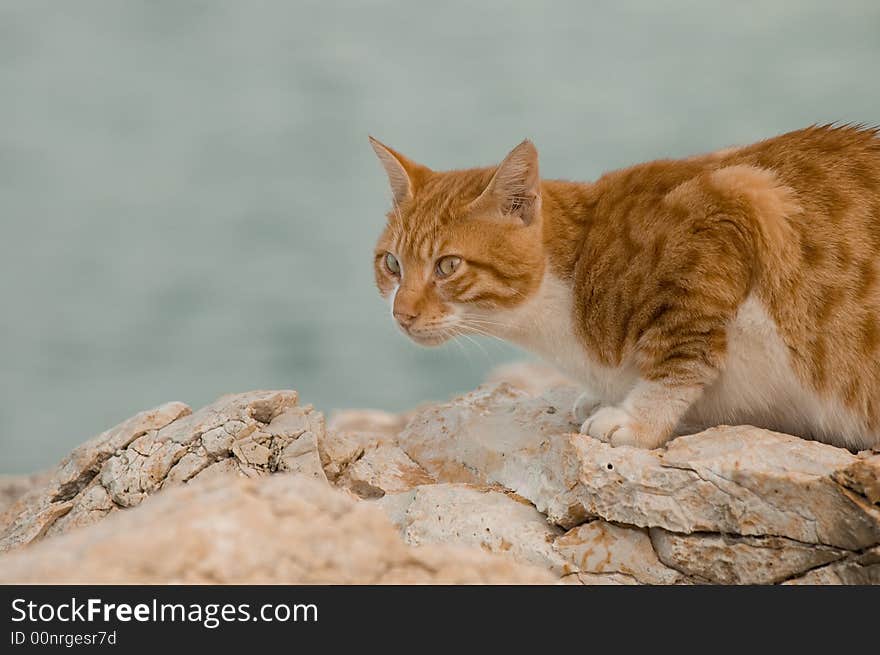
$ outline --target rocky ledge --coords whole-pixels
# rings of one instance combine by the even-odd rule
[[[0,583],[96,582],[391,583],[763,584],[880,584],[880,453],[857,453],[747,426],[717,428],[671,441],[665,449],[650,451],[608,445],[577,433],[568,413],[578,390],[542,367],[530,364],[503,368],[488,384],[450,402],[425,406],[404,416],[366,410],[341,411],[328,422],[312,406],[301,406],[294,391],[258,391],[226,396],[194,413],[177,401],[140,413],[76,448],[53,472],[23,478],[0,478]]]

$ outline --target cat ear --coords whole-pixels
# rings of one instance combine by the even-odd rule
[[[540,182],[537,150],[531,141],[525,139],[509,153],[498,167],[487,187],[474,204],[485,204],[492,203],[495,207],[499,207],[505,215],[517,218],[527,225],[534,221],[540,207]]]
[[[384,168],[390,183],[394,205],[398,205],[412,197],[420,177],[429,172],[428,168],[409,159],[370,136],[370,143]]]

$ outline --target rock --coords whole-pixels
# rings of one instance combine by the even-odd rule
[[[553,547],[553,542],[562,531],[548,524],[543,516],[528,503],[500,491],[463,484],[433,484],[418,487],[408,492],[386,497],[377,502],[400,529],[405,542],[412,545],[433,544],[451,544],[475,548],[494,553],[507,553],[520,562],[545,568],[559,576],[576,570]]]
[[[103,521],[0,557],[0,583],[104,584],[211,583],[352,584],[427,583],[549,583],[554,578],[542,570],[513,562],[510,558],[446,546],[410,547],[403,543],[396,530],[377,507],[354,500],[316,480],[300,475],[279,474],[270,478],[244,479],[239,476],[223,476],[170,489],[129,510],[119,511]]]
[[[688,582],[687,577],[674,568],[670,568],[660,561],[646,529],[617,526],[602,520],[595,520],[570,530],[555,541],[553,548],[577,567],[579,581],[585,584],[601,584],[610,582],[614,584],[672,584]]]
[[[271,421],[266,431],[272,438],[266,445],[265,462],[262,466],[272,463],[273,447],[284,446],[277,458],[277,469],[284,471],[301,473],[322,481],[327,482],[319,454],[318,441],[325,433],[324,416],[309,406],[302,410],[296,409],[285,410]]]
[[[592,518],[641,527],[659,527],[678,533],[708,532],[780,536],[803,542],[856,550],[880,543],[880,511],[831,479],[834,472],[858,460],[847,450],[750,427],[722,427],[672,440],[665,450],[646,451],[627,447],[616,448],[583,435],[572,434],[567,411],[572,397],[567,388],[533,398],[504,384],[480,389],[450,403],[429,408],[414,417],[398,439],[404,451],[439,481],[463,481],[485,484],[499,484],[525,497],[557,524],[567,529]]]
[[[235,459],[221,459],[209,465],[200,471],[190,479],[195,480],[205,480],[220,476],[224,476],[230,474],[244,475],[248,477]]]
[[[154,581],[304,582],[557,581],[567,584],[880,584],[880,453],[859,453],[747,426],[722,426],[672,440],[665,448],[649,451],[609,445],[577,433],[570,412],[580,390],[531,363],[496,373],[502,380],[445,403],[424,406],[403,416],[364,410],[337,413],[325,428],[322,415],[309,406],[299,407],[295,391],[262,391],[226,396],[193,414],[181,403],[169,403],[129,419],[78,448],[44,479],[10,485],[8,506],[0,518],[0,550],[20,549],[0,559],[0,579],[30,581]]]
[[[393,437],[381,432],[363,431],[336,431],[328,429],[323,440],[318,445],[322,465],[329,480],[334,481],[345,471],[348,466],[364,455],[368,451],[387,444],[394,445],[395,441]]]
[[[76,527],[97,521],[116,509],[138,506],[146,497],[163,488],[182,484],[205,475],[233,472],[247,476],[260,476],[277,470],[301,472],[326,482],[316,446],[324,433],[323,417],[310,406],[297,407],[297,394],[292,391],[256,391],[243,394],[225,396],[195,413],[181,403],[169,403],[139,414],[83,444],[61,463],[46,482],[24,495],[9,508],[0,535],[0,552]]]
[[[58,517],[48,526],[40,537],[47,537],[62,533],[73,528],[89,525],[102,519],[110,513],[120,508],[113,501],[105,488],[96,477],[71,503],[71,509]]]
[[[86,516],[96,520],[104,514],[99,510],[74,502],[75,498],[95,477],[108,459],[140,438],[165,426],[190,413],[190,409],[181,403],[172,402],[137,414],[79,446],[49,474],[48,479],[24,494],[10,506],[4,514],[3,524],[0,528],[0,552],[25,544],[42,537],[57,520],[76,507]],[[79,523],[71,518],[68,523]]]
[[[0,544],[0,552],[19,545],[26,544],[43,537],[55,522],[66,515],[74,505],[74,501],[67,501],[45,502],[43,498],[38,498],[32,506],[25,507],[22,512],[13,516],[11,522],[2,536],[3,540]]]
[[[363,409],[349,409],[333,413],[328,424],[328,432],[355,432],[378,433],[392,440],[405,426],[409,417],[405,415],[399,415],[377,410]]]
[[[835,481],[867,499],[869,503],[880,506],[880,454],[873,454],[858,459],[834,474]]]
[[[712,583],[723,584],[770,584],[784,581],[797,574],[843,558],[847,555],[846,551],[813,544],[807,544],[780,537],[745,537],[721,534],[694,534],[686,535],[673,533],[654,527],[651,531],[651,541],[660,560],[667,565],[690,576]]]
[[[49,479],[51,474],[47,472],[24,475],[0,475],[0,526],[5,525],[4,516],[9,508],[20,498],[28,492],[39,486],[44,485]]]
[[[170,402],[153,409],[142,412],[88,441],[73,451],[59,466],[54,474],[52,483],[55,487],[55,494],[52,500],[68,500],[72,498],[92,480],[106,460],[139,439],[153,433],[179,419],[191,414],[190,408],[180,402]]]
[[[634,578],[625,574],[611,573],[606,574],[583,572],[577,572],[563,578],[563,583],[568,584],[576,584],[601,586],[636,585],[641,584]]]
[[[861,554],[855,555],[845,560],[812,570],[800,577],[794,578],[784,584],[813,585],[825,584],[842,585],[875,585],[880,584],[880,547],[876,547]]]
[[[558,493],[564,484],[563,457],[574,452],[564,446],[568,440],[566,434],[577,429],[569,413],[578,394],[574,388],[563,388],[539,397],[533,397],[503,382],[495,386],[485,386],[450,402],[428,407],[415,415],[398,437],[399,446],[414,460],[440,481],[500,484],[528,499],[541,509],[540,500]]]
[[[399,447],[385,444],[374,448],[351,464],[337,481],[339,485],[347,488],[362,498],[379,498],[387,494],[399,493],[420,485],[433,483],[433,479],[418,465],[409,458]]]
[[[322,465],[328,479],[335,482],[348,467],[366,457],[366,461],[358,463],[351,475],[345,476],[341,483],[348,487],[357,486],[369,497],[382,496],[380,487],[372,487],[366,478],[375,477],[377,466],[382,466],[379,459],[388,458],[386,463],[392,467],[403,466],[401,475],[408,476],[421,468],[409,461],[407,456],[399,450],[395,451],[397,436],[408,420],[408,415],[397,415],[382,411],[361,409],[335,412],[329,422],[328,427],[318,445]],[[429,481],[429,477],[404,487],[386,480],[393,488],[386,490],[392,493]],[[379,454],[367,454],[376,449],[380,449]]]
[[[492,385],[505,383],[512,387],[529,395],[536,396],[541,395],[558,387],[575,387],[574,383],[555,368],[547,364],[537,361],[526,361],[524,362],[515,362],[499,366],[487,376],[486,383]]]
[[[715,428],[702,433],[673,440],[666,450],[648,451],[611,447],[605,443],[579,436],[568,439],[573,452],[567,461],[577,460],[576,483],[569,491],[547,499],[547,514],[563,523],[585,515],[645,527],[660,527],[678,533],[706,532],[783,536],[803,542],[829,545],[855,550],[880,542],[880,513],[832,481],[831,473],[855,459],[846,450],[750,427]]]

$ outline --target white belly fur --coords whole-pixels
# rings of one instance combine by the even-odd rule
[[[801,381],[791,366],[788,351],[775,323],[761,302],[754,296],[749,296],[739,309],[735,319],[728,329],[728,346],[724,369],[718,381],[709,387],[687,415],[683,427],[707,427],[720,424],[748,424],[848,447],[863,448],[876,441],[863,421],[835,399],[820,396]]]
[[[741,306],[728,331],[728,350],[724,368],[718,380],[709,387],[686,415],[678,432],[682,434],[721,424],[735,425],[747,424],[848,447],[865,448],[879,442],[861,419],[834,399],[821,397],[801,382],[791,366],[787,349],[774,322],[760,301],[754,296],[749,296]],[[580,383],[607,404],[619,404],[640,379],[636,367],[630,364],[616,368],[605,367],[593,361],[577,337],[571,323],[571,293],[568,285],[548,275],[535,299],[502,317],[511,329],[501,336],[540,356]]]

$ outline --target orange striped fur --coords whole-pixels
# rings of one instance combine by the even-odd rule
[[[584,432],[617,445],[658,447],[677,433],[719,423],[751,423],[857,449],[880,445],[880,139],[876,130],[847,126],[816,126],[745,146],[680,160],[659,160],[608,173],[592,183],[540,179],[536,147],[525,140],[497,167],[435,172],[372,140],[392,184],[393,204],[375,252],[375,279],[402,329],[416,341],[430,346],[462,333],[489,334],[515,342],[558,364],[588,389],[576,409]]]

